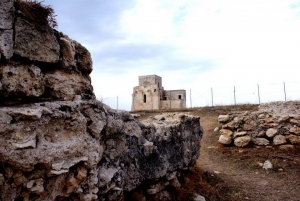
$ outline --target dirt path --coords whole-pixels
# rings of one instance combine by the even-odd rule
[[[235,147],[225,147],[217,142],[219,134],[212,130],[218,125],[217,116],[207,115],[201,116],[201,118],[201,124],[204,129],[204,135],[202,141],[201,154],[197,162],[197,164],[202,171],[207,171],[213,176],[217,177],[224,181],[228,188],[233,189],[232,200],[279,201],[296,201],[300,200],[300,171],[299,154],[283,152],[281,150],[262,147],[239,148]],[[270,160],[273,164],[274,168],[270,171],[266,171],[258,164],[263,162],[266,160]]]

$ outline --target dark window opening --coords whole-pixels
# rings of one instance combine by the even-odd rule
[[[164,100],[167,100],[167,97],[164,97]]]
[[[161,87],[159,85],[159,81],[158,83],[158,87]]]
[[[144,103],[146,103],[146,95],[144,93]]]
[[[156,92],[156,89],[154,89],[154,92]]]
[[[178,99],[181,99],[181,95],[178,95]]]

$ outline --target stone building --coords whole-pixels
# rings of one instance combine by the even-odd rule
[[[139,86],[134,87],[132,97],[132,106],[131,111],[140,110],[144,110],[163,109],[186,108],[186,90],[164,90],[162,83],[162,78],[156,75],[147,75],[145,76],[139,76]]]

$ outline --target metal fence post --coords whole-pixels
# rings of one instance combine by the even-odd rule
[[[212,107],[213,105],[213,88],[211,86],[211,95]]]
[[[190,91],[190,106],[192,109],[192,101],[191,88]]]
[[[259,105],[260,103],[260,97],[259,84],[257,84],[258,93]]]
[[[283,82],[284,88],[285,102],[286,100],[286,93],[285,82]]]
[[[234,88],[234,100],[236,106],[236,98],[235,89],[235,85]]]

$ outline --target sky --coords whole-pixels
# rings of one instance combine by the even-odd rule
[[[138,76],[155,74],[161,77],[163,86],[166,90],[183,89],[187,90],[187,107],[205,106],[240,103],[255,103],[282,100],[300,100],[300,0],[155,0],[44,0],[43,5],[51,5],[55,12],[59,30],[72,39],[78,41],[90,51],[93,59],[92,85],[97,98],[113,108],[127,110],[131,109],[133,87],[138,86]]]

